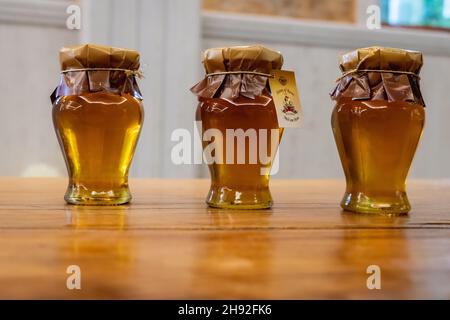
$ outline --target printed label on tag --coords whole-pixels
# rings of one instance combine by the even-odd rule
[[[279,127],[287,128],[300,127],[303,118],[303,115],[296,83],[294,72],[283,70],[272,70],[273,77],[269,79],[269,84],[276,109]]]

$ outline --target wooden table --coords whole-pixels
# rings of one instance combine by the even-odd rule
[[[344,186],[343,181],[272,181],[271,188],[276,203],[271,211],[227,211],[207,208],[204,202],[209,182],[204,180],[131,180],[131,186],[134,199],[132,205],[113,207],[80,207],[65,205],[63,198],[66,179],[34,179],[0,178],[0,298],[111,298],[115,299],[142,298],[248,298],[285,299],[323,298],[327,299],[380,298],[450,298],[450,181],[411,181],[408,188],[413,210],[408,217],[390,217],[342,213],[338,205]],[[365,284],[369,275],[365,271],[370,264],[381,267],[381,290],[369,290]],[[78,265],[81,270],[81,290],[67,290],[68,265]]]

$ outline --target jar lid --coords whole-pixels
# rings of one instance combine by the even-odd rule
[[[254,45],[250,46],[240,46],[217,48],[212,48],[208,49],[204,52],[202,62],[207,73],[212,73],[232,71],[250,71],[270,74],[273,69],[281,69],[283,62],[283,57],[280,52],[258,45]]]
[[[423,64],[422,52],[393,48],[379,47],[375,47],[361,48],[342,55],[340,59],[340,68],[343,73],[371,70],[402,71],[405,72],[410,72],[418,75]]]
[[[61,49],[59,53],[61,69],[62,71],[85,68],[116,68],[128,70],[138,70],[140,65],[139,58],[139,52],[131,49],[118,48],[93,44],[83,44],[79,45],[67,46]]]
[[[253,99],[261,95],[266,88],[268,80],[273,70],[281,69],[283,62],[283,57],[280,52],[258,45],[251,46],[243,46],[216,48],[208,49],[204,52],[202,62],[205,68],[207,74],[205,78],[192,87],[191,90],[199,99],[206,99],[216,97],[233,101],[241,96]]]
[[[343,74],[337,81],[337,83],[330,95],[333,100],[339,100],[342,98],[349,98],[355,100],[386,100],[390,102],[397,101],[418,103],[425,106],[420,90],[419,79],[419,73],[423,63],[422,52],[399,49],[379,47],[360,48],[343,55],[340,60],[340,68]]]

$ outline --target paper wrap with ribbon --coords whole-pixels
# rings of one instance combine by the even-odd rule
[[[136,80],[136,76],[141,77],[141,72],[139,71],[140,63],[140,57],[137,51],[129,49],[117,48],[92,44],[79,45],[63,47],[59,53],[61,69],[61,79],[59,84],[51,95],[52,104],[61,96],[78,95],[86,93],[104,91],[119,94],[127,93],[139,99],[143,99]]]
[[[272,70],[277,69],[281,69],[283,62],[283,57],[279,52],[257,45],[252,46],[243,46],[209,49],[204,52],[202,62],[206,72],[206,77],[190,89],[199,99],[217,98],[221,98],[233,101],[235,99],[242,96],[252,99],[261,95],[268,86],[268,79],[271,75]]]
[[[363,48],[344,54],[340,60],[340,68],[343,74],[337,81],[337,85],[330,95],[333,100],[338,100],[342,98],[350,98],[354,100],[386,100],[390,102],[399,101],[410,102],[425,105],[420,91],[419,78],[420,70],[423,64],[423,58],[421,52],[398,49],[379,47],[370,47],[368,48]]]

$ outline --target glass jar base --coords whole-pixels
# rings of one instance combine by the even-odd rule
[[[65,196],[64,198],[67,203],[70,204],[76,205],[97,206],[107,206],[122,205],[130,202],[131,200],[131,196],[127,196],[115,198],[106,198],[84,197],[75,197]]]
[[[270,209],[273,203],[271,202],[264,203],[248,204],[239,204],[222,202],[218,203],[209,201],[206,201],[207,205],[213,208],[226,209],[231,209],[240,210],[238,209],[247,210]]]
[[[245,210],[270,209],[273,203],[271,195],[268,189],[255,191],[241,190],[237,190],[226,187],[211,187],[207,197],[206,202],[210,207],[225,209],[241,209]]]
[[[87,189],[82,189],[69,186],[69,187],[64,197],[65,201],[69,204],[79,205],[94,206],[109,206],[120,205],[128,203],[132,198],[128,188],[126,187],[114,191],[110,190],[106,192],[98,192]]]
[[[356,197],[350,193],[346,193],[341,203],[341,207],[346,211],[358,213],[369,214],[392,215],[404,215],[408,214],[411,209],[411,207],[407,198],[406,193],[402,193],[400,196],[393,199],[389,199],[389,201],[377,199],[369,198],[360,194]]]

